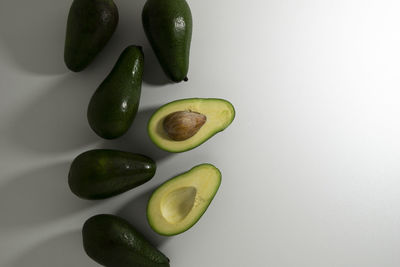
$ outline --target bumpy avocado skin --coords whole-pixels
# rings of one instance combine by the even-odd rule
[[[110,39],[114,32],[118,24],[119,16],[117,7],[112,0],[74,0],[70,9],[68,18],[64,54],[64,60],[67,67],[72,71],[79,72],[86,68],[94,59],[104,47]]]
[[[83,243],[84,248],[89,257],[103,266],[112,267],[170,267],[169,259],[154,247],[131,225],[125,220],[119,217],[112,215],[107,215],[103,214],[94,216],[86,221],[82,229]]]
[[[144,57],[141,46],[130,46],[124,50],[110,74],[106,78],[98,88],[92,97],[89,104],[87,115],[89,124],[93,130],[101,137],[107,139],[115,139],[125,134],[129,129],[137,113],[139,106],[141,91],[143,71]]]
[[[103,199],[111,197],[127,191],[148,181],[153,177],[156,171],[156,164],[151,158],[141,155],[116,150],[102,149],[98,149],[85,152],[76,157],[71,164],[68,179],[69,187],[74,194],[81,198],[94,200],[99,199]]]
[[[192,15],[189,6],[185,0],[147,0],[142,13],[142,20],[145,32],[152,47],[164,71],[171,80],[175,82],[180,82],[187,79],[187,75],[189,67],[189,59],[192,31]]]

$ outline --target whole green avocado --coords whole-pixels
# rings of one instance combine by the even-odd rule
[[[112,0],[74,0],[70,9],[68,19],[67,25],[65,46],[64,55],[64,60],[68,68],[75,72],[81,71],[87,67],[104,47],[112,36],[118,24],[119,16],[117,7]]]
[[[142,13],[142,20],[145,32],[150,43],[164,71],[171,80],[175,82],[187,81],[187,75],[189,67],[189,59],[192,31],[192,15],[189,6],[185,0],[147,0]]]
[[[120,137],[128,131],[135,117],[139,107],[143,72],[144,57],[141,46],[129,46],[123,51],[116,64],[110,73],[98,88],[92,97],[89,104],[87,114],[88,120],[91,127],[100,137],[107,139],[114,139]]]
[[[170,267],[169,259],[162,253],[153,246],[131,225],[125,220],[119,217],[112,215],[101,214],[89,218],[84,224],[82,231],[83,243],[84,249],[90,258],[103,266],[112,267]]]
[[[156,171],[156,164],[151,158],[141,155],[122,151],[106,149],[96,149],[82,153],[74,159],[70,167],[68,178],[68,183],[72,192],[80,198],[94,200],[108,198],[120,194],[145,183],[153,177]]]

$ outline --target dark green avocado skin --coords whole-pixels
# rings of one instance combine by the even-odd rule
[[[175,82],[187,81],[187,75],[189,67],[189,59],[192,31],[192,15],[189,6],[185,0],[147,0],[142,13],[142,20],[144,29],[148,39],[164,71],[171,80]]]
[[[69,187],[74,194],[81,198],[94,200],[99,199],[103,199],[111,197],[127,191],[148,181],[153,177],[156,171],[156,164],[151,158],[141,155],[122,151],[103,149],[98,149],[85,152],[76,157],[71,164],[68,179]]]
[[[70,9],[68,18],[66,36],[64,55],[64,60],[68,68],[72,71],[79,72],[86,68],[94,59],[96,56],[104,47],[110,39],[114,32],[118,24],[119,16],[117,7],[112,0],[74,0]]]
[[[139,106],[141,91],[143,71],[144,57],[141,46],[128,46],[122,53],[111,72],[101,84],[95,92],[90,101],[87,114],[89,124],[94,131],[101,137],[107,139],[115,139],[125,134],[129,129],[137,113]]]
[[[137,230],[125,220],[119,217],[112,215],[101,214],[90,218],[85,223],[82,230],[83,244],[85,250],[89,257],[101,265],[109,267],[170,267],[169,259],[163,254],[149,243]]]

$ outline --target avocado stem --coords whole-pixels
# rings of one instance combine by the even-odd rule
[[[189,80],[188,77],[185,77],[184,80],[186,82]]]

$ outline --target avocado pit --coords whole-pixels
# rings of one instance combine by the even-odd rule
[[[175,141],[183,141],[188,139],[196,134],[205,123],[207,121],[207,117],[201,113],[189,111],[178,111],[170,114],[164,119],[163,126],[166,133],[167,133],[168,137]]]

